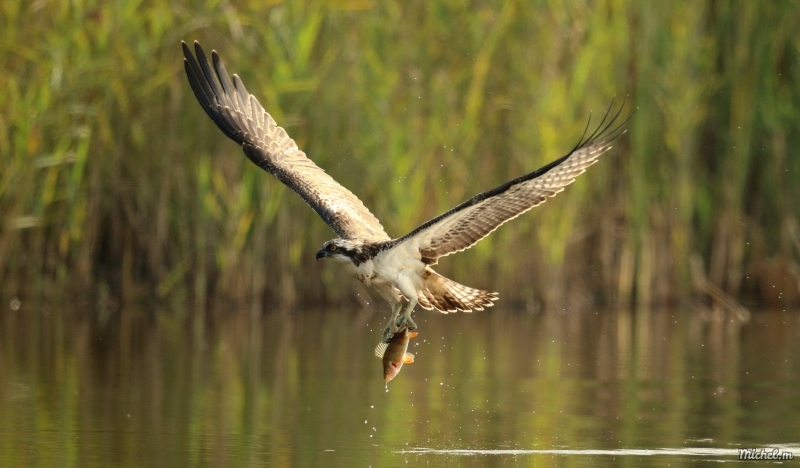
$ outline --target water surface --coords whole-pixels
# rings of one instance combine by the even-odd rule
[[[386,320],[384,310],[271,311],[255,313],[223,307],[196,321],[191,312],[126,308],[107,315],[81,311],[23,303],[19,310],[0,312],[0,466],[151,467],[194,466],[232,467],[259,466],[693,466],[737,461],[737,448],[777,446],[800,454],[800,313],[754,311],[749,321],[690,310],[633,311],[586,310],[532,315],[501,307],[481,313],[446,315],[417,311],[420,336],[411,343],[416,357],[386,389],[379,360],[371,354]]]

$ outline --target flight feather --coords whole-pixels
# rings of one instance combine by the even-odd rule
[[[409,245],[419,250],[423,263],[435,264],[440,257],[467,249],[508,221],[522,214],[560,192],[588,167],[596,162],[599,156],[611,148],[611,143],[625,132],[623,128],[627,120],[614,128],[614,124],[624,105],[618,113],[609,119],[610,108],[595,132],[580,141],[576,147],[566,155],[537,170],[508,182],[496,188],[479,194],[441,215],[428,221],[406,235],[393,241],[392,246]]]
[[[241,145],[247,157],[258,166],[275,176],[307,202],[338,236],[344,239],[356,239],[368,242],[381,242],[390,240],[380,223],[354,194],[337,182],[309,159],[289,136],[264,109],[254,96],[248,93],[244,85],[236,74],[231,79],[217,53],[213,51],[210,62],[201,46],[195,42],[195,56],[184,42],[185,70],[194,93],[203,108],[224,134]]]

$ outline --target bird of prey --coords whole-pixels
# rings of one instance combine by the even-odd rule
[[[392,307],[392,315],[382,337],[387,343],[398,330],[417,328],[410,315],[416,306],[443,312],[482,310],[498,299],[498,294],[465,286],[438,274],[431,268],[441,257],[468,249],[503,224],[545,201],[561,191],[611,147],[611,143],[625,132],[624,123],[613,126],[623,107],[610,119],[610,108],[596,130],[587,137],[586,132],[577,145],[566,155],[541,168],[477,195],[441,215],[426,222],[406,235],[393,239],[386,233],[380,223],[356,196],[315,165],[247,90],[237,75],[229,76],[217,53],[212,50],[210,62],[202,47],[195,41],[195,56],[187,45],[183,43],[185,69],[193,92],[203,108],[222,132],[241,146],[246,156],[258,166],[273,175],[295,192],[328,224],[338,237],[325,243],[315,257],[334,260],[344,265],[349,273],[363,283],[373,286]],[[408,302],[401,316],[403,300]]]

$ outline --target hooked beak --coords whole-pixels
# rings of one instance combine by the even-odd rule
[[[327,256],[327,254],[324,249],[320,249],[316,254],[316,259],[318,260]]]

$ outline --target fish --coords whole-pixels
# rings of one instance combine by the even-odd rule
[[[409,364],[414,362],[414,355],[407,350],[410,339],[416,337],[419,333],[411,331],[406,327],[402,331],[395,333],[391,340],[388,342],[381,341],[375,349],[374,353],[377,357],[382,358],[384,373],[384,379],[386,383],[392,380],[397,375],[404,364]]]

